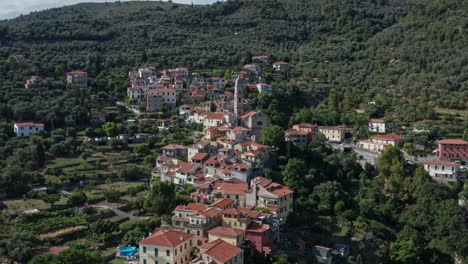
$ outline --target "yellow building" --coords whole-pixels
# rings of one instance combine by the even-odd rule
[[[344,140],[345,136],[345,130],[343,127],[333,126],[319,126],[318,130],[321,133],[325,136],[328,141],[335,142],[341,142]]]
[[[231,244],[235,246],[241,246],[245,241],[245,231],[240,229],[236,229],[228,227],[219,226],[217,227],[212,229],[208,231],[208,241],[214,241],[218,239],[220,239]]]

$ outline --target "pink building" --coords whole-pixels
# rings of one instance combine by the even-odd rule
[[[438,141],[438,145],[437,154],[439,158],[439,159],[448,160],[468,160],[468,141],[467,141],[460,139],[444,139],[446,140],[442,140]]]

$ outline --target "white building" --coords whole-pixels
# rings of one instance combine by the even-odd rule
[[[460,164],[454,162],[448,161],[434,160],[431,160],[424,162],[424,169],[428,172],[431,177],[450,178],[454,179],[461,178],[462,178],[461,168]]]
[[[39,131],[44,130],[44,125],[43,123],[29,122],[22,122],[18,123],[15,123],[14,126],[14,131],[17,136],[25,137],[29,137],[30,136],[34,133]]]
[[[393,123],[389,122],[387,122],[383,119],[371,119],[368,124],[369,127],[369,131],[374,132],[383,133],[387,133],[391,131],[393,127]]]
[[[212,81],[213,85],[216,85],[219,89],[220,87],[220,89],[225,87],[226,83],[225,79],[224,78],[214,77],[213,76]]]

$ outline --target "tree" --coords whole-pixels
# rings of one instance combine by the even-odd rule
[[[83,152],[80,156],[81,159],[86,160],[92,155],[88,152]]]
[[[59,201],[61,199],[61,195],[58,193],[49,194],[45,193],[41,193],[40,196],[41,200],[42,200],[46,203],[50,204],[53,207],[55,203]]]
[[[175,187],[174,183],[167,181],[162,181],[157,178],[152,181],[152,187],[146,199],[144,204],[145,208],[149,209],[159,215],[170,214],[175,207],[175,203],[176,197]]]
[[[128,245],[138,245],[138,242],[142,240],[147,235],[146,232],[142,231],[141,229],[137,228],[126,233],[123,238],[122,241],[123,244]]]
[[[103,242],[109,239],[112,232],[117,231],[119,226],[115,223],[107,219],[103,220],[104,219],[100,219],[94,223],[90,224],[89,229],[89,230],[93,236],[94,237]]]
[[[282,172],[284,176],[283,180],[284,180],[285,185],[296,191],[300,189],[304,185],[305,181],[305,175],[306,171],[304,161],[296,158],[292,159],[289,159],[287,164]]]
[[[96,135],[95,131],[91,128],[86,128],[85,132],[85,136],[88,137],[95,137]]]
[[[147,175],[147,173],[144,169],[133,164],[129,164],[127,165],[121,166],[118,171],[117,174],[119,178],[124,179],[128,181],[131,181],[140,179],[146,175]]]
[[[33,258],[28,264],[98,264],[102,263],[103,259],[98,252],[84,249],[70,248],[59,253],[58,255],[50,254],[39,255],[39,256]]]
[[[133,150],[135,154],[143,155],[147,155],[151,154],[151,152],[149,148],[146,144],[137,144],[139,145],[135,146]]]
[[[284,137],[284,133],[283,129],[279,126],[275,125],[271,125],[262,129],[262,142],[263,144],[273,146],[279,148],[283,146],[285,141]]]
[[[118,190],[111,189],[106,191],[105,190],[104,195],[105,199],[109,202],[116,202],[120,200],[121,194]]]
[[[420,245],[411,240],[406,240],[404,241],[398,241],[390,243],[390,258],[396,263],[407,264],[411,264],[426,263],[421,260],[421,255],[423,250]]]
[[[0,240],[0,256],[6,256],[11,259],[17,261],[21,263],[25,263],[31,256],[33,247],[35,246],[36,240],[35,236],[30,233],[14,233],[10,238],[6,239]]]
[[[43,167],[45,160],[45,153],[43,145],[40,142],[33,147],[32,156],[32,161],[33,159],[36,163],[38,168],[39,168]]]
[[[88,199],[85,193],[81,191],[77,191],[79,192],[74,192],[67,202],[68,205],[71,206],[77,206],[82,205],[86,203]]]
[[[117,136],[118,132],[118,128],[116,124],[113,122],[107,122],[101,126],[107,136],[109,137],[113,137]]]

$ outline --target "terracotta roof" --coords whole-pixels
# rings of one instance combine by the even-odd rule
[[[139,244],[143,244],[160,246],[167,247],[175,247],[186,241],[190,239],[194,236],[193,234],[189,234],[181,231],[175,230],[161,230],[146,238],[139,242]]]
[[[378,139],[391,140],[403,140],[406,138],[395,134],[386,134],[384,135],[375,135],[370,138],[374,139]]]
[[[205,245],[206,250],[205,250],[201,253],[209,256],[218,262],[225,263],[227,262],[243,251],[239,248],[231,244],[220,239],[219,239]]]
[[[273,64],[287,64],[285,65],[289,64],[289,63],[281,61],[280,62],[276,62]]]
[[[197,203],[189,203],[188,205],[184,206],[185,205],[180,205],[176,207],[176,211],[177,210],[194,211],[199,212],[203,211],[207,209],[207,206],[205,204]]]
[[[224,182],[218,187],[218,191],[222,191],[223,194],[228,195],[239,195],[243,194],[248,190],[248,186],[247,183],[243,182],[244,183],[232,183]]]
[[[436,160],[430,160],[423,163],[428,164],[438,165],[447,166],[459,166],[461,165],[455,162],[446,161]]]
[[[18,122],[14,124],[17,126],[29,126],[40,127],[44,127],[44,124],[43,123],[29,122]]]
[[[254,115],[258,112],[255,111],[250,111],[252,112],[249,112],[239,117],[240,119],[244,119]]]
[[[464,145],[468,144],[468,141],[467,141],[460,139],[444,139],[446,140],[441,140],[437,142],[440,144],[451,144],[460,145]]]
[[[191,171],[195,169],[198,165],[194,163],[189,162],[185,163],[186,162],[182,163],[180,167],[176,172],[181,173],[186,173]]]
[[[286,129],[285,134],[290,135],[307,135],[311,133],[307,131],[288,130],[287,131]]]
[[[211,206],[212,206],[224,209],[228,206],[234,203],[235,203],[235,201],[234,199],[226,198],[221,198],[223,199],[219,199],[210,205]]]
[[[269,192],[277,196],[282,197],[286,195],[292,194],[295,192],[283,185],[278,183],[272,182],[272,180],[262,177],[257,177],[252,180],[252,181],[266,189]]]
[[[263,233],[268,231],[269,229],[270,231],[270,225],[266,224],[262,224],[255,222],[251,222],[247,228],[246,231],[248,233]]]
[[[151,93],[166,92],[173,92],[177,91],[174,89],[164,88],[161,88],[157,89],[153,89],[149,90],[150,95]]]
[[[297,126],[300,128],[317,128],[317,125],[315,125],[308,123],[302,123],[300,124],[294,125]]]
[[[371,119],[370,122],[373,123],[385,123],[385,120],[383,119]]]
[[[206,118],[211,119],[224,119],[224,116],[227,114],[223,112],[211,112],[213,113],[208,113],[206,117]]]
[[[208,157],[209,157],[209,154],[207,153],[198,153],[196,154],[190,159],[195,160],[203,160]]]
[[[216,208],[211,208],[207,209],[205,211],[199,212],[201,214],[208,217],[212,217],[217,215],[221,213],[221,210],[220,210]]]
[[[245,233],[245,231],[240,229],[236,229],[228,227],[219,226],[217,227],[212,229],[208,231],[209,234],[213,234],[225,236],[231,236],[235,237],[241,235]]]
[[[181,145],[174,144],[170,144],[166,146],[161,149],[168,150],[183,149],[187,149],[188,147]]]

